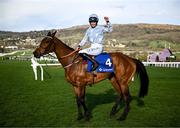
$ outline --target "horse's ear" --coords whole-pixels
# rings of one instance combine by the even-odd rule
[[[51,36],[51,32],[49,31],[47,35],[47,36]]]
[[[53,32],[51,36],[54,37],[57,31],[56,31],[54,32]]]

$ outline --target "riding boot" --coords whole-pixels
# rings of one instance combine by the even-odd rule
[[[80,53],[79,55],[83,57],[84,59],[88,59],[89,60],[93,63],[93,67],[92,71],[95,71],[99,64],[87,54],[85,53]]]

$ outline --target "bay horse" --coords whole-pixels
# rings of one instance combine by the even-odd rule
[[[84,118],[89,121],[90,116],[90,112],[87,107],[85,101],[86,86],[94,84],[106,79],[109,79],[112,85],[117,92],[118,94],[118,99],[115,100],[115,104],[114,104],[110,113],[110,117],[114,116],[117,112],[117,109],[120,104],[120,101],[121,97],[125,100],[125,104],[123,112],[118,119],[119,120],[125,120],[127,116],[130,109],[130,105],[131,98],[128,85],[132,78],[134,77],[135,73],[139,74],[140,78],[140,86],[139,97],[143,97],[147,95],[148,91],[149,80],[148,75],[144,66],[139,60],[131,58],[119,52],[116,52],[110,53],[114,67],[114,72],[112,73],[107,73],[87,72],[87,65],[82,63],[83,61],[82,57],[78,56],[78,51],[77,51],[72,48],[71,48],[64,43],[55,36],[56,32],[53,33],[49,32],[46,37],[43,38],[38,48],[36,48],[34,52],[33,51],[34,57],[39,58],[42,56],[51,52],[54,52],[65,71],[65,77],[68,82],[72,84],[76,97],[77,106],[78,110],[78,115],[77,119],[79,120],[83,118]],[[84,115],[82,112],[82,107],[84,110]]]

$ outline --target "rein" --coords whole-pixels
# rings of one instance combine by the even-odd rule
[[[59,58],[62,59],[63,59],[70,56],[76,52],[80,50],[74,50],[74,51],[68,54],[61,57]]]
[[[76,54],[72,62],[69,64],[63,67],[66,68],[67,68],[71,66],[75,63],[77,64],[79,61],[80,60],[74,61],[80,56],[76,56],[78,55]],[[63,56],[63,58],[67,57],[73,54],[77,51],[78,51],[80,50],[76,50],[67,55]]]
[[[75,62],[73,62],[63,67],[66,68],[70,67],[75,63],[76,64],[80,61],[78,60]]]
[[[65,66],[63,68],[67,68],[71,66],[75,63],[77,64],[79,62],[79,60],[75,61],[78,57],[76,57],[77,54],[75,55],[75,57],[71,63]],[[66,55],[62,56],[62,57],[60,57],[60,59],[63,59],[65,58],[68,57],[74,54],[75,53],[80,50],[77,49]],[[75,62],[74,61],[75,61]]]

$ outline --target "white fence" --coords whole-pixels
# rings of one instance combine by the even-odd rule
[[[44,79],[43,73],[44,74],[43,70],[43,66],[60,66],[61,64],[60,63],[48,64],[40,64],[35,60],[37,59],[31,58],[31,62],[32,62],[31,66],[32,66],[35,78],[36,81],[38,79],[37,74],[37,68],[39,65],[40,69],[41,77],[41,81],[45,80]]]
[[[48,64],[39,64],[36,60],[35,58],[31,58],[31,62],[32,62],[31,66],[32,66],[35,78],[36,81],[38,79],[37,74],[37,68],[39,65],[40,69],[41,77],[41,81],[45,80],[44,79],[43,74],[43,66],[58,66],[62,65],[60,63]],[[180,68],[180,62],[144,62],[142,63],[146,66],[164,67],[179,68]]]
[[[144,62],[142,63],[146,66],[150,66],[161,67],[167,67],[176,68],[180,68],[180,62]]]

